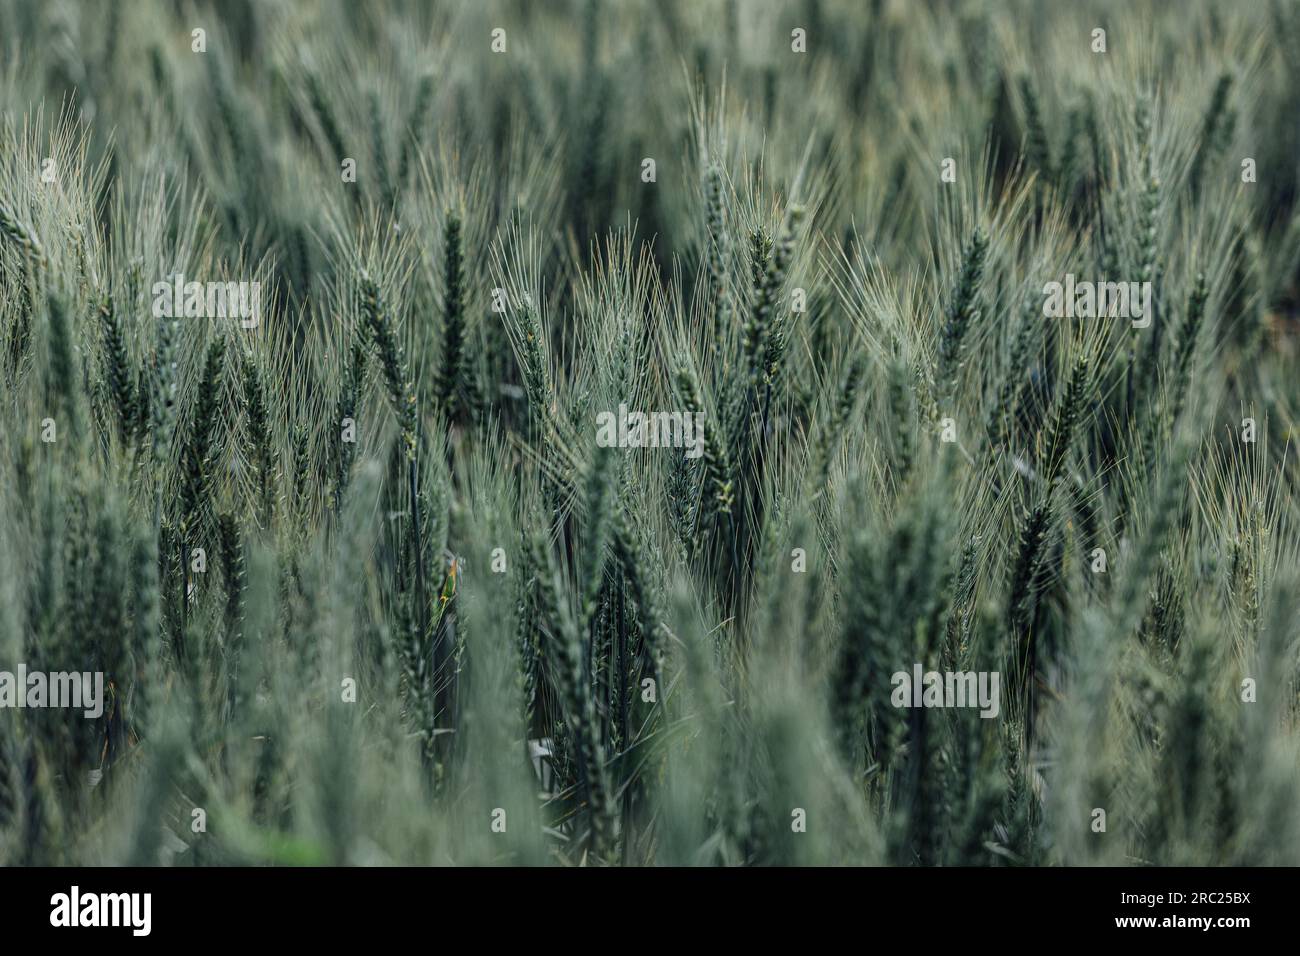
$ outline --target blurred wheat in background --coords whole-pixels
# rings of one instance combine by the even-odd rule
[[[348,3],[0,0],[0,667],[104,673],[103,716],[56,708],[0,708],[0,862],[24,864],[1300,864],[1300,528],[1292,438],[1300,406],[1296,345],[1300,284],[1300,4],[1236,1],[589,0]],[[1001,674],[1000,710],[894,706],[890,675],[914,670]],[[1044,287],[1066,279],[1151,284],[1150,322],[1045,314]],[[626,407],[704,421],[700,448],[597,442],[597,419]],[[257,282],[259,322],[155,309],[156,285]]]

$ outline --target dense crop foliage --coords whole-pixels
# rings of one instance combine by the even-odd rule
[[[1300,514],[1292,440],[1300,408],[1296,323],[1300,285],[1300,5],[1277,2],[773,0],[509,0],[359,3],[0,1],[0,668],[103,673],[103,714],[53,707],[0,707],[0,861],[17,863],[1300,864]],[[1001,675],[995,715],[970,707],[898,706],[893,675],[914,670]],[[1140,315],[1052,314],[1048,284],[1150,283]],[[247,283],[258,308],[250,321],[159,309],[191,283]],[[695,436],[636,448],[600,440],[600,421],[632,412],[690,416]]]

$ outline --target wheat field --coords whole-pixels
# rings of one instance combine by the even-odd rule
[[[1300,510],[1293,440],[1300,398],[1300,3],[1098,0],[488,0],[0,2],[0,863],[27,865],[1300,865]]]

